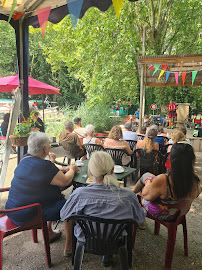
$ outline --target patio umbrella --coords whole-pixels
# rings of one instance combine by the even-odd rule
[[[28,81],[28,85],[29,93],[30,95],[47,94],[54,94],[61,95],[61,94],[59,91],[61,90],[57,88],[50,85],[46,84],[34,79],[29,76]],[[10,92],[18,86],[19,86],[19,82],[18,75],[11,75],[13,76],[0,77],[0,92]]]

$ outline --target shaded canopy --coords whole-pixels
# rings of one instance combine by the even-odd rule
[[[39,27],[38,19],[36,15],[37,13],[37,9],[41,9],[49,6],[51,7],[51,11],[48,20],[53,23],[55,24],[59,22],[69,13],[67,5],[67,0],[20,0],[22,1],[18,1],[18,3],[16,7],[15,8],[15,12],[13,13],[25,13],[25,18],[27,18],[29,22],[29,24],[33,26],[34,27]],[[87,10],[91,7],[96,7],[101,11],[106,11],[112,4],[112,0],[83,0],[83,2],[79,18],[82,18]],[[13,0],[6,0],[4,7],[0,5],[0,14],[5,14],[3,15],[9,16],[10,13]],[[134,2],[139,1],[137,0],[129,0],[127,1]]]
[[[55,94],[62,95],[58,92],[61,90],[57,88],[39,81],[34,79],[29,76],[28,81],[29,93],[30,95],[47,94]],[[1,77],[0,80],[0,92],[10,92],[18,86],[19,86],[19,82],[18,75],[13,75],[11,76]]]

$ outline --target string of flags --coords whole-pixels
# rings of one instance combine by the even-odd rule
[[[73,28],[75,30],[80,14],[83,3],[83,0],[65,0],[67,1],[67,5],[69,12]],[[40,27],[42,32],[42,36],[44,37],[45,33],[45,31],[49,15],[51,10],[51,6],[47,7],[44,7],[46,8],[36,10]],[[9,23],[12,17],[16,20],[25,14],[23,13],[19,13],[15,12],[15,8],[17,5],[17,0],[13,0],[9,17],[8,21]],[[121,11],[123,6],[123,0],[112,0],[115,11],[118,19],[120,18]],[[4,6],[6,1],[7,0],[3,0],[2,6]]]
[[[154,71],[152,75],[153,76],[159,69],[160,71],[160,75],[159,73],[158,79],[160,79],[162,75],[163,75],[165,71],[166,73],[166,78],[165,82],[166,84],[170,75],[170,73],[174,73],[175,77],[176,84],[178,84],[178,81],[180,74],[182,77],[183,86],[184,84],[187,73],[192,73],[192,86],[194,82],[194,81],[199,70],[190,71],[184,72],[170,71],[166,71],[166,70],[168,66],[167,64],[162,64],[162,69],[160,69],[161,64],[151,64],[148,68],[148,70],[154,70]]]

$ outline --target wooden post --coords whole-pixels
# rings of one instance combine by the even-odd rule
[[[140,128],[140,127],[144,125],[144,119],[145,103],[145,88],[144,71],[144,66],[145,65],[141,64],[141,72],[140,89],[140,107],[139,124],[139,130]],[[143,34],[142,51],[142,56],[146,55],[145,54],[145,40],[146,32],[146,28],[145,26],[143,30]]]

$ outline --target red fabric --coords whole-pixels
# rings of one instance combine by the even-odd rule
[[[169,169],[171,168],[170,157],[169,155],[166,163],[165,162],[165,166],[168,170]]]
[[[169,110],[168,117],[171,117],[172,119],[173,115],[169,112],[172,112],[176,110],[177,109],[177,105],[173,103],[172,106],[170,103],[167,108]],[[177,117],[177,114],[176,111],[174,117]]]
[[[29,87],[29,93],[30,95],[45,94],[57,94],[61,95],[59,91],[61,90],[57,88],[47,84],[41,82],[29,77],[28,85]],[[18,86],[19,86],[19,84],[18,75],[13,75],[11,76],[1,77],[0,80],[0,92],[10,92]]]

